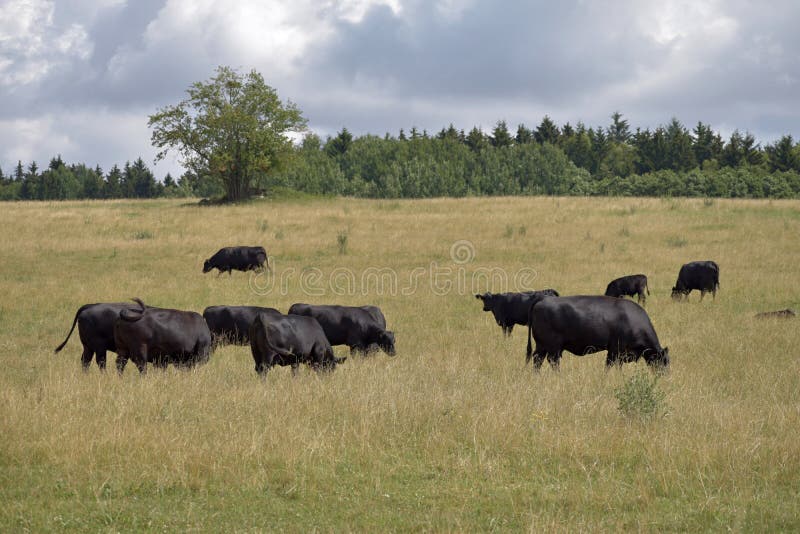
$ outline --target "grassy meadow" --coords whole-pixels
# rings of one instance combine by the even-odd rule
[[[800,307],[800,202],[663,199],[486,198],[403,201],[291,198],[205,208],[182,200],[0,204],[0,364],[0,531],[536,531],[787,531],[800,529],[800,319],[756,321],[755,312]],[[131,363],[121,378],[113,369],[115,354],[109,354],[110,370],[82,372],[77,330],[61,354],[52,351],[65,337],[80,304],[140,297],[150,305],[195,310],[216,304],[255,304],[286,310],[294,302],[380,305],[396,335],[398,356],[353,357],[326,377],[305,369],[294,380],[288,368],[274,368],[262,382],[255,373],[249,347],[221,346],[204,367],[139,374]],[[614,391],[646,366],[642,362],[605,372],[605,353],[578,357],[565,353],[558,374],[545,364],[538,375],[524,365],[526,330],[518,326],[507,340],[473,292],[552,287],[566,294],[601,294],[611,278],[641,272],[649,275],[651,294],[646,306],[662,344],[670,347],[671,371],[655,383],[664,396],[662,414],[646,420],[622,415]],[[202,262],[222,245],[265,245],[277,280],[269,286],[266,274],[202,275]],[[673,303],[669,293],[683,262],[710,259],[720,264],[720,290],[715,301],[694,292],[687,303]]]

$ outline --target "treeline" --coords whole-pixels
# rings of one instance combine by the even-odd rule
[[[735,131],[726,141],[709,126],[701,123],[690,131],[676,119],[658,128],[633,131],[620,113],[614,113],[608,127],[587,128],[584,124],[558,126],[548,116],[534,129],[519,125],[513,135],[504,121],[499,121],[488,135],[475,126],[467,133],[450,126],[433,135],[412,128],[408,134],[354,137],[345,129],[324,142],[313,134],[308,135],[296,150],[295,161],[284,172],[267,177],[266,187],[279,185],[312,193],[389,198],[482,195],[576,195],[687,196],[771,198],[800,197],[800,147],[789,134],[762,148],[752,135]]]
[[[20,161],[13,172],[7,175],[0,170],[0,200],[47,200],[137,198],[153,198],[167,195],[178,186],[170,176],[166,177],[163,183],[156,180],[153,174],[140,157],[132,163],[126,163],[122,169],[115,165],[105,174],[99,166],[91,168],[83,164],[67,165],[59,155],[51,160],[47,168],[41,170],[35,161],[24,167]]]
[[[307,135],[280,168],[253,178],[252,192],[268,191],[277,186],[310,193],[382,198],[407,198],[482,195],[539,195],[678,196],[760,198],[800,198],[800,147],[789,134],[762,148],[751,134],[735,131],[727,140],[703,122],[690,131],[676,119],[654,129],[632,129],[622,115],[614,112],[607,127],[588,128],[582,124],[559,126],[546,116],[535,129],[520,124],[513,134],[504,121],[499,121],[489,134],[474,126],[468,133],[450,126],[433,135],[415,128],[397,135],[353,137],[346,129],[325,140],[314,134]],[[176,181],[169,174],[160,182],[140,158],[104,173],[99,167],[91,168],[81,164],[66,165],[58,155],[43,171],[34,162],[24,168],[21,161],[10,175],[0,171],[0,200],[29,200],[174,197],[183,196],[218,197],[226,192],[218,178],[186,172]]]

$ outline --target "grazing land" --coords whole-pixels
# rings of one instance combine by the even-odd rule
[[[800,324],[797,319],[755,320],[756,312],[800,307],[800,202],[661,199],[484,198],[405,201],[289,198],[209,208],[174,200],[2,204],[0,208],[0,333],[0,531],[103,530],[296,531],[687,530],[788,531],[800,529]],[[286,309],[295,302],[379,305],[396,335],[398,356],[351,357],[332,374],[320,376],[305,368],[294,380],[288,368],[274,368],[262,382],[255,373],[249,347],[220,346],[206,366],[140,375],[131,364],[121,378],[113,369],[82,372],[77,331],[61,353],[53,355],[82,303],[124,300],[140,296],[147,304],[199,311],[212,304],[254,304]],[[636,272],[648,275],[651,294],[646,305],[662,344],[670,347],[671,369],[655,386],[664,396],[659,414],[648,419],[625,416],[614,392],[647,366],[640,361],[606,373],[604,353],[579,357],[565,353],[559,374],[545,365],[537,375],[523,365],[527,331],[519,325],[507,340],[473,293],[551,287],[563,294],[602,294],[609,280]],[[277,283],[265,273],[201,274],[203,260],[227,245],[265,245]],[[715,300],[692,293],[688,303],[673,303],[669,293],[682,263],[710,259],[719,263],[721,288]]]

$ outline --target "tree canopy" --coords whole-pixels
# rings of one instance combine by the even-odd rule
[[[187,90],[188,97],[176,105],[164,107],[149,117],[148,125],[152,130],[151,142],[159,151],[155,160],[163,159],[171,149],[180,153],[183,164],[196,175],[208,175],[222,183],[228,200],[235,201],[249,197],[253,180],[280,167],[291,156],[293,147],[289,133],[305,131],[306,121],[299,109],[291,102],[283,103],[274,89],[266,84],[262,76],[254,70],[244,75],[229,67],[221,66],[209,80],[192,84]]]

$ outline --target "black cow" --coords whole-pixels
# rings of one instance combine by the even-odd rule
[[[507,293],[493,294],[489,292],[482,294],[476,294],[475,297],[483,302],[483,311],[491,311],[497,323],[502,329],[505,336],[510,336],[514,325],[527,325],[529,311],[534,298],[538,296],[560,296],[555,289],[545,289],[540,291],[532,291],[517,293]]]
[[[553,368],[557,369],[564,349],[578,356],[607,350],[606,367],[643,358],[652,367],[666,369],[669,364],[668,348],[662,348],[648,315],[642,307],[629,300],[603,296],[571,296],[567,297],[541,297],[531,306],[529,323],[526,363],[532,359],[536,371],[546,357]],[[531,337],[537,343],[534,351],[531,347]]]
[[[680,300],[685,297],[688,301],[688,296],[691,291],[696,289],[701,291],[701,302],[706,292],[711,292],[714,298],[719,287],[719,266],[713,261],[696,261],[685,264],[681,267],[675,287],[672,288],[672,299]]]
[[[247,246],[238,246],[236,247],[226,247],[221,249],[204,262],[203,273],[206,273],[215,268],[218,269],[218,276],[226,271],[231,275],[233,270],[246,271],[263,269],[266,263],[268,267],[267,254],[264,248],[260,246],[251,247]]]
[[[265,313],[275,318],[283,316],[280,312],[273,308],[253,306],[232,306],[221,305],[208,307],[203,311],[203,316],[211,332],[215,342],[228,342],[239,345],[249,344],[249,328],[259,313]]]
[[[605,292],[605,296],[615,297],[632,296],[636,296],[639,303],[644,305],[646,300],[645,293],[650,294],[646,275],[642,274],[635,274],[621,277],[611,281],[608,285]]]
[[[141,373],[145,372],[148,361],[161,368],[165,368],[169,362],[181,367],[188,367],[208,361],[211,350],[211,334],[203,317],[196,312],[147,307],[138,299],[133,299],[141,305],[138,310],[123,309],[114,324],[114,336],[118,355],[116,365],[119,372],[123,372],[128,359],[132,360]]]
[[[259,313],[249,328],[249,334],[251,350],[254,359],[256,372],[263,377],[273,365],[292,366],[292,373],[296,374],[300,363],[305,363],[317,371],[324,370],[333,370],[337,364],[344,362],[346,358],[338,358],[334,356],[333,350],[320,324],[312,317],[296,315],[289,315],[277,317],[266,313]]]
[[[787,309],[757,313],[754,317],[758,319],[779,318],[792,318],[796,317],[797,313],[792,309]]]
[[[105,370],[106,365],[107,351],[117,352],[114,336],[114,323],[122,310],[135,307],[130,303],[96,303],[81,306],[76,313],[72,326],[64,342],[55,348],[55,353],[60,352],[67,343],[77,323],[80,338],[83,345],[83,351],[81,361],[84,371],[88,369],[94,356],[99,369]]]
[[[395,337],[393,332],[386,330],[386,320],[379,308],[372,306],[355,307],[332,305],[313,305],[297,303],[290,307],[289,314],[303,315],[313,317],[319,322],[331,345],[347,345],[352,353],[361,352],[365,354],[378,349],[382,350],[390,356],[395,356]]]

